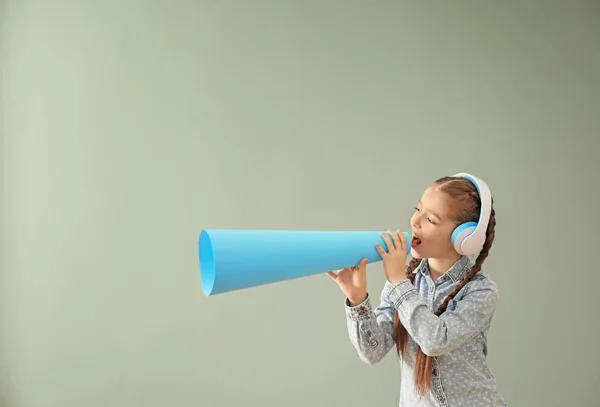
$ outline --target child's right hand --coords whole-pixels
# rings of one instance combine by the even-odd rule
[[[338,271],[337,273],[330,271],[326,274],[335,281],[346,296],[353,307],[361,303],[367,298],[366,279],[366,267],[367,259],[363,258],[357,267],[346,268]]]

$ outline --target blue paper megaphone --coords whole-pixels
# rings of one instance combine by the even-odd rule
[[[361,259],[366,258],[368,263],[376,262],[382,260],[374,245],[378,242],[385,250],[387,246],[379,231],[309,231],[287,230],[229,230],[212,229],[201,231],[198,244],[198,252],[202,290],[206,296],[294,279],[358,265]],[[404,232],[407,244],[407,255],[410,250],[410,235]]]

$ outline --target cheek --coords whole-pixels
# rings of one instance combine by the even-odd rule
[[[439,239],[439,243],[444,245],[448,247],[450,247],[452,246],[451,239],[451,235],[452,231],[444,230],[443,232],[439,233],[438,237]]]
[[[451,246],[451,240],[450,240],[452,232],[443,227],[435,226],[431,225],[428,231],[428,240],[437,246]]]

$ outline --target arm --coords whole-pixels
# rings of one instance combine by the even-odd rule
[[[475,280],[468,284],[470,288],[461,299],[457,301],[439,317],[429,310],[424,298],[417,291],[410,280],[404,280],[395,286],[387,282],[384,289],[388,294],[390,300],[399,313],[399,319],[414,341],[418,343],[425,354],[431,356],[438,356],[451,352],[481,330],[486,324],[494,313],[498,296],[498,290],[496,284],[489,280]]]
[[[368,364],[374,364],[382,360],[387,354],[394,344],[392,336],[393,328],[393,320],[396,309],[387,297],[387,293],[385,291],[381,293],[380,305],[373,311],[369,296],[360,304],[351,307],[348,299],[345,300],[348,333],[351,342],[355,348],[361,360]]]

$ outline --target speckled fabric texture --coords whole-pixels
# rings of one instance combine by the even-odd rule
[[[409,333],[408,354],[400,358],[401,378],[399,407],[505,407],[506,403],[497,391],[495,379],[486,362],[488,352],[487,337],[498,296],[498,286],[488,275],[480,272],[450,301],[445,312],[439,317],[433,313],[459,283],[472,265],[468,257],[462,256],[450,270],[434,282],[431,277],[425,259],[416,267],[414,284],[408,279],[395,286],[386,281],[380,297],[380,304],[374,309],[369,295],[363,303],[353,307],[345,300],[348,334],[361,359],[366,363],[373,364],[378,362],[392,350],[395,357],[396,351],[392,336],[394,313],[398,310],[400,320]],[[417,342],[425,353],[434,357],[431,392],[422,397],[415,393],[413,373]]]

